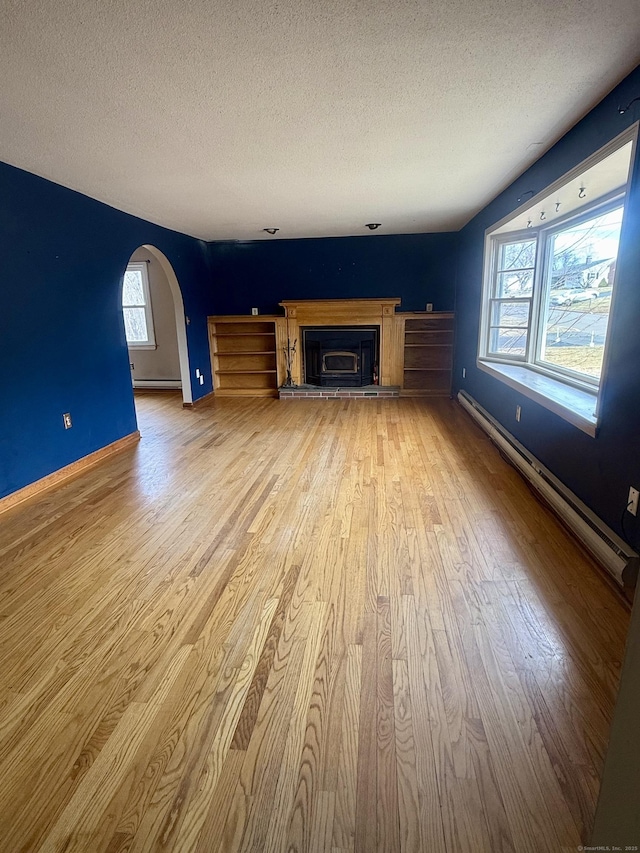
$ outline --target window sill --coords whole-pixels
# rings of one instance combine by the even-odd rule
[[[597,427],[597,419],[595,413],[597,394],[570,386],[557,379],[539,373],[528,367],[477,360],[478,367],[575,426],[592,437],[596,437]]]

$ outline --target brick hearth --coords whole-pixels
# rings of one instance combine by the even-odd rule
[[[400,391],[400,386],[384,386],[371,385],[359,387],[337,387],[333,388],[310,386],[280,387],[279,392],[279,399],[303,399],[307,398],[324,399],[374,398],[380,398],[399,397]]]

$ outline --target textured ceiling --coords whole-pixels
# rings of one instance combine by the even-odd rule
[[[203,239],[268,239],[370,233],[363,228],[365,222],[382,222],[377,234],[457,229],[525,167],[530,164],[640,61],[639,0],[2,0],[0,4],[0,159],[102,200],[114,206]],[[268,225],[280,228],[276,238],[262,232]]]

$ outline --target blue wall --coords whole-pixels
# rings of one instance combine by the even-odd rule
[[[622,84],[520,178],[474,218],[460,233],[238,242],[204,243],[149,223],[10,166],[0,164],[0,283],[4,303],[0,319],[0,498],[137,429],[120,304],[121,277],[132,251],[146,242],[159,248],[173,265],[191,322],[187,329],[194,400],[212,389],[205,317],[212,313],[276,312],[281,299],[401,296],[403,310],[422,309],[429,300],[437,311],[451,309],[456,300],[457,324],[454,387],[462,387],[461,368],[466,366],[465,388],[618,533],[630,483],[640,487],[640,167],[637,163],[623,230],[618,268],[618,294],[611,322],[609,373],[602,395],[602,417],[598,438],[590,437],[475,367],[485,229],[515,209],[520,193],[543,189],[640,118],[640,105],[621,117],[616,108],[640,94],[640,69],[636,69]],[[640,546],[640,526],[626,513],[626,538]],[[64,432],[61,415],[69,410],[75,426]],[[205,386],[193,382],[197,367],[205,372]],[[515,422],[515,404],[522,405],[522,422]]]
[[[0,498],[136,430],[136,423],[120,300],[122,275],[132,253],[141,244],[152,244],[162,251],[172,264],[182,291],[186,315],[192,320],[187,329],[193,400],[212,390],[206,319],[211,313],[248,313],[255,305],[263,312],[280,312],[277,303],[284,298],[308,298],[402,296],[404,309],[422,309],[429,300],[437,311],[453,308],[456,234],[390,236],[207,244],[132,216],[19,169],[0,163],[0,255],[3,307],[0,317]],[[71,412],[74,427],[66,432],[62,426],[62,412]],[[196,367],[205,373],[203,387],[195,379]]]
[[[402,297],[401,310],[424,310],[427,302],[434,302],[434,310],[452,310],[454,303],[456,233],[401,235],[371,235],[355,237],[239,242],[218,242],[210,244],[213,279],[215,286],[216,314],[249,313],[252,307],[258,307],[261,313],[283,313],[277,304],[284,299],[316,298]]]
[[[154,225],[11,166],[0,164],[0,286],[2,290],[2,310],[0,314],[0,498],[136,430],[136,423],[121,307],[121,280],[132,251],[142,244],[153,244],[167,256],[181,285],[186,313],[192,321],[187,329],[194,400],[212,389],[205,316],[211,312],[207,244]],[[192,379],[196,367],[203,369],[207,383],[202,387]],[[61,413],[71,412],[74,427],[65,432]]]
[[[479,214],[460,232],[456,292],[457,331],[454,376],[454,390],[463,387],[472,395],[609,525],[619,533],[623,533],[621,522],[630,485],[640,486],[640,146],[637,151],[633,180],[628,199],[619,254],[616,298],[610,325],[608,374],[601,393],[601,414],[599,435],[592,438],[476,367],[482,280],[482,266],[485,230],[518,207],[517,197],[529,190],[540,191],[604,145],[640,118],[640,102],[622,117],[616,110],[640,94],[640,68],[638,68],[548,152]],[[640,545],[640,529],[636,519],[625,512],[624,536],[636,546]],[[519,424],[515,419],[516,404],[522,405],[522,419]],[[466,370],[466,380],[461,375],[463,366]]]

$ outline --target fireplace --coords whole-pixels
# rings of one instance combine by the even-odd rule
[[[321,371],[321,375],[334,375],[345,374],[350,375],[357,374],[359,369],[360,359],[357,353],[351,352],[330,351],[322,354]]]
[[[311,385],[325,387],[354,387],[377,384],[378,380],[379,340],[379,326],[373,326],[322,326],[324,327],[302,327],[304,383]]]

